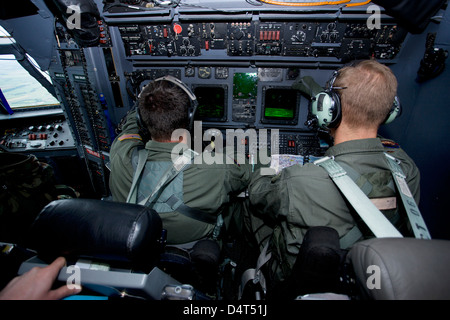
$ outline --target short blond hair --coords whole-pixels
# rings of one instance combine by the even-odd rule
[[[364,60],[353,65],[344,67],[340,69],[334,85],[336,87],[345,87],[345,89],[338,90],[341,99],[342,113],[342,120],[346,122],[349,126],[356,128],[361,127],[377,127],[383,123],[390,111],[394,101],[397,91],[397,80],[391,69],[375,60]]]

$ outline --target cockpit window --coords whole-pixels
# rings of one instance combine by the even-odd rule
[[[0,88],[10,107],[13,110],[35,107],[55,107],[59,106],[59,101],[43,87],[41,83],[34,78],[19,62],[14,54],[9,54],[3,53],[8,50],[2,50],[0,56]],[[14,39],[4,28],[0,27],[0,46],[13,46],[17,44]],[[32,57],[27,54],[22,58],[28,60],[51,84],[51,80],[47,72],[42,71]]]

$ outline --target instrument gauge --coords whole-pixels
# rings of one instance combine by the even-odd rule
[[[209,79],[211,75],[211,67],[199,67],[198,71],[199,75],[199,78],[205,79]]]

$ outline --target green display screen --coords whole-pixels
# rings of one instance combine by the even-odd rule
[[[297,106],[297,91],[292,89],[271,88],[266,90],[265,94],[264,117],[267,119],[276,119],[291,120],[295,118]]]
[[[257,73],[235,73],[233,80],[233,99],[247,99],[256,98],[257,92],[257,84],[258,78]]]
[[[222,119],[225,115],[225,90],[223,87],[204,86],[200,87],[197,87],[193,90],[198,102],[198,105],[195,117],[197,119],[211,119],[218,120]]]

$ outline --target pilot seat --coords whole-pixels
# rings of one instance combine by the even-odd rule
[[[182,299],[189,300],[193,299],[204,300],[209,298],[190,284],[185,284],[174,278],[180,271],[175,269],[183,268],[186,274],[193,274],[194,264],[199,267],[214,264],[215,247],[205,241],[199,241],[186,258],[172,250],[166,250],[161,219],[156,211],[145,206],[92,199],[65,199],[51,202],[42,210],[32,225],[26,243],[27,248],[34,250],[37,254],[21,264],[18,274],[22,274],[36,266],[42,266],[50,263],[60,255],[66,258],[68,267],[63,267],[58,276],[58,280],[70,284],[81,284],[83,291],[112,298],[119,297],[153,300],[174,299],[178,300]],[[205,253],[205,249],[211,251],[211,254]]]

